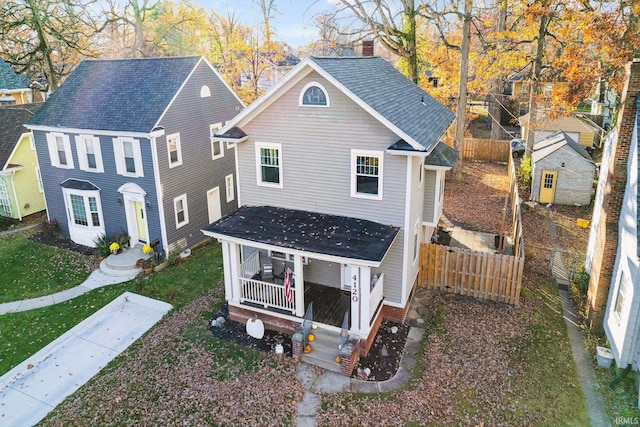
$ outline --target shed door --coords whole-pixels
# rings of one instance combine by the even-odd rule
[[[551,203],[554,201],[554,197],[557,181],[557,171],[542,170],[539,200],[540,203]]]

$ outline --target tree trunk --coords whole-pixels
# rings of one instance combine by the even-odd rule
[[[464,138],[466,119],[467,91],[468,73],[468,63],[470,47],[470,27],[472,12],[472,0],[465,0],[465,5],[461,51],[460,73],[459,86],[459,92],[456,115],[456,121],[454,147],[461,153],[453,169],[453,174],[455,179],[460,179],[461,175],[463,159],[462,154],[462,150],[464,146]]]
[[[538,103],[538,96],[540,92],[540,80],[545,43],[545,39],[549,17],[546,15],[541,15],[537,44],[536,57],[533,65],[533,71],[530,82],[530,95],[528,133],[527,135],[526,154],[530,156],[532,152],[535,139],[535,128],[537,123]]]
[[[501,119],[503,110],[502,105],[503,99],[502,95],[504,87],[504,76],[500,75],[491,82],[489,100],[490,104],[489,113],[489,117],[491,125],[491,134],[490,138],[496,140],[501,139],[502,133]],[[507,0],[498,0],[499,6],[497,32],[502,33],[506,30]],[[498,53],[502,52],[503,41],[498,41],[497,48]]]
[[[409,55],[408,60],[409,64],[408,65],[409,79],[418,84],[419,79],[418,70],[417,48],[416,39],[416,30],[417,26],[416,21],[416,13],[414,0],[407,0],[405,4],[405,14],[407,21],[407,50]]]

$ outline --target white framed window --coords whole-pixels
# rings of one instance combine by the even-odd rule
[[[144,177],[140,145],[140,141],[132,138],[121,137],[113,139],[114,151],[117,174],[130,177]]]
[[[213,137],[218,130],[222,127],[222,123],[210,124],[210,132],[212,152],[212,159],[215,160],[224,157],[224,141],[214,140]]]
[[[6,183],[4,179],[0,178],[0,216],[12,217],[12,212],[11,205],[9,193]]]
[[[46,137],[52,166],[65,169],[73,169],[74,165],[69,136],[61,133],[49,133]]]
[[[35,169],[38,187],[38,189],[40,193],[44,193],[44,191],[41,174],[39,166],[36,166]]]
[[[234,181],[233,174],[230,174],[225,177],[226,199],[227,203],[232,202],[235,198]]]
[[[330,107],[330,101],[326,90],[323,85],[319,83],[314,81],[309,83],[301,90],[299,98],[299,106],[324,107]]]
[[[381,200],[383,192],[383,161],[384,153],[381,151],[355,150],[351,150],[351,197]]]
[[[200,97],[202,98],[211,96],[211,92],[210,89],[207,85],[203,85],[201,88],[200,93]]]
[[[627,296],[628,288],[630,288],[629,280],[626,276],[624,270],[621,275],[615,302],[614,310],[617,315],[619,325],[622,317],[622,313],[624,309]]]
[[[266,143],[256,142],[256,165],[257,185],[262,186],[278,188],[283,188],[282,150],[281,143]]]
[[[99,190],[82,190],[70,188],[63,188],[64,201],[67,213],[70,235],[73,241],[83,244],[92,246],[91,244],[99,235],[104,234],[105,229]]]
[[[181,145],[180,140],[180,133],[176,133],[167,136],[167,146],[169,165],[169,169],[177,166],[182,165]]]
[[[77,135],[75,138],[79,167],[82,170],[90,172],[100,173],[104,172],[100,143],[99,138],[91,135]]]
[[[189,223],[188,209],[187,202],[187,196],[188,195],[184,194],[175,198],[174,199],[174,208],[176,225],[176,229],[177,229]]]
[[[419,252],[420,232],[420,219],[418,218],[415,223],[414,225],[413,236],[413,264],[414,266],[416,262],[418,257]]]
[[[422,188],[422,187],[424,180],[424,160],[421,158],[420,157],[418,168],[418,188]]]

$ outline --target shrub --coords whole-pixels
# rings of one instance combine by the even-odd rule
[[[531,160],[530,156],[526,155],[521,160],[520,166],[517,171],[517,175],[519,184],[521,188],[525,189],[530,190],[531,180],[531,173],[532,169]]]
[[[111,252],[109,248],[112,241],[109,237],[102,233],[98,238],[94,240],[95,244],[94,250],[94,254],[98,257],[105,257],[109,256]]]

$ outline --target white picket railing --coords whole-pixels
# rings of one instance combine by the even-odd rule
[[[244,278],[250,278],[257,274],[260,269],[259,251],[257,251],[253,254],[246,260],[241,264],[241,276]]]
[[[245,278],[240,278],[241,294],[241,302],[250,302],[263,305],[266,308],[275,308],[289,311],[296,313],[295,300],[295,289],[291,287],[291,301],[286,297],[284,284],[282,285]]]
[[[376,310],[380,302],[383,298],[384,282],[384,275],[382,272],[379,276],[376,282],[370,292],[369,305],[369,310],[370,320],[371,322],[376,314]]]

